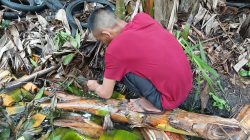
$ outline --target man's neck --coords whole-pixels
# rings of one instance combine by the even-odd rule
[[[119,35],[120,33],[127,24],[125,21],[121,20],[120,19],[117,23],[117,24],[114,29],[114,32],[115,36]]]

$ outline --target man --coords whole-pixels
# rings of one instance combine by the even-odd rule
[[[116,81],[122,81],[131,91],[142,97],[137,99],[130,99],[129,108],[133,111],[147,113],[156,113],[176,108],[184,101],[192,87],[192,73],[187,59],[182,48],[174,36],[165,30],[164,28],[148,15],[144,13],[137,14],[131,22],[127,23],[124,21],[117,18],[112,11],[106,8],[101,8],[94,11],[90,16],[88,21],[89,29],[97,39],[107,44],[108,46],[105,53],[105,69],[103,83],[99,85],[96,80],[89,80],[87,84],[89,89],[93,91],[101,97],[107,99],[111,97]]]

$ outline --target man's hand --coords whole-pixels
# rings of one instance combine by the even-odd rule
[[[96,91],[96,90],[99,85],[97,81],[98,80],[88,80],[87,83],[88,89],[92,91]]]
[[[115,84],[116,81],[114,80],[104,78],[103,80],[103,84],[102,85],[98,84],[99,83],[95,80],[88,80],[87,85],[89,89],[89,90],[93,91],[99,96],[103,98],[106,98],[107,99],[111,97],[112,95]]]

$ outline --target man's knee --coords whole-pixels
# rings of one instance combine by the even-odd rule
[[[160,94],[153,84],[148,80],[137,75],[132,73],[127,73],[123,79],[124,84],[129,88],[129,90],[137,92],[136,95],[138,95],[145,98],[150,102],[157,108],[160,110],[163,110],[160,98],[161,95]]]
[[[126,87],[127,89],[126,94],[126,98],[130,99],[131,98],[137,98],[141,96],[140,93],[139,89],[136,87],[136,83],[134,79],[135,75],[131,73],[127,73],[123,78],[121,81]]]

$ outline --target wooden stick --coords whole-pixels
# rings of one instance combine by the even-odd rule
[[[27,76],[24,76],[14,81],[10,82],[6,84],[3,90],[5,92],[13,90],[22,86],[28,82],[33,80],[35,78],[40,77],[54,70],[59,67],[58,65],[56,66],[52,66],[49,68],[39,71]]]

